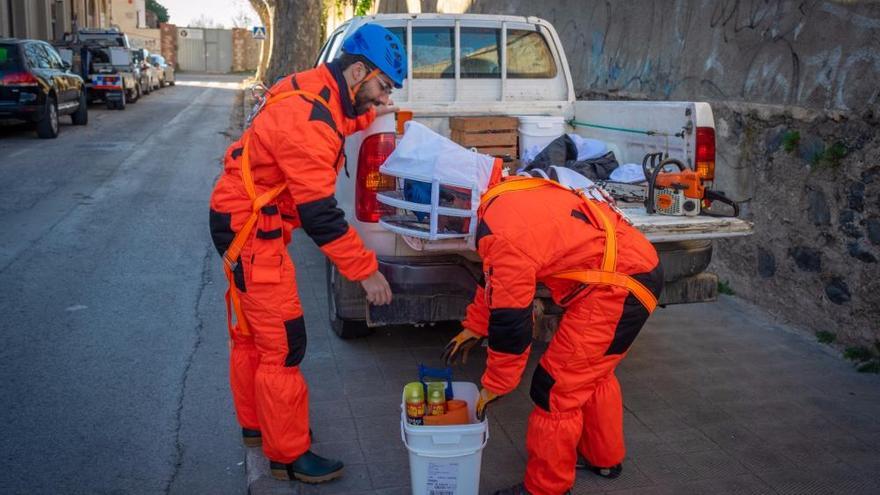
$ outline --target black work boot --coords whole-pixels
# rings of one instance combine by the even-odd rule
[[[252,429],[242,428],[242,440],[245,447],[251,448],[262,447],[262,440],[261,431]]]
[[[270,467],[273,477],[280,480],[296,480],[314,484],[321,483],[333,480],[342,476],[344,464],[338,460],[327,459],[308,451],[294,461],[288,464],[272,461],[270,461]]]

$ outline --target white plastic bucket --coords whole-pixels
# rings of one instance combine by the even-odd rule
[[[482,452],[489,438],[487,419],[477,424],[475,417],[475,411],[479,393],[477,385],[467,382],[453,382],[453,395],[455,399],[464,400],[468,403],[468,413],[472,423],[464,425],[444,426],[417,426],[408,424],[406,420],[405,404],[401,404],[401,437],[409,452],[409,458],[412,494],[418,495],[442,494],[447,495],[470,495],[479,493],[479,487]]]
[[[536,155],[555,139],[561,136],[565,133],[565,119],[561,116],[520,116],[518,129],[519,137],[519,148],[521,157],[528,157],[532,158]]]

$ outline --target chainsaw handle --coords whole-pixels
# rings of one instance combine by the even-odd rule
[[[679,160],[672,158],[662,159],[662,154],[656,153],[646,155],[643,161],[643,168],[647,180],[648,188],[648,193],[645,205],[647,214],[655,214],[654,201],[656,182],[657,177],[662,170],[668,165],[674,164],[682,171],[687,170],[686,166]],[[650,159],[652,170],[648,174],[647,163]],[[660,163],[655,167],[653,166],[656,158],[661,158]]]

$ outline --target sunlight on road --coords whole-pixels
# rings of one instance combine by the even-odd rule
[[[204,81],[191,81],[177,80],[175,85],[182,86],[189,86],[211,88],[234,90],[242,89],[242,84],[238,82]]]

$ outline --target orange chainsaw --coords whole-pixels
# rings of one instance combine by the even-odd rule
[[[713,216],[739,216],[739,206],[720,192],[707,189],[697,172],[688,168],[680,160],[664,157],[663,153],[650,153],[645,156],[642,165],[647,184],[629,184],[610,181],[600,181],[599,185],[614,197],[623,201],[633,201],[644,202],[647,213],[677,216],[695,216],[701,214]],[[723,215],[707,210],[714,200],[732,207],[732,215]],[[679,170],[672,172],[664,170],[673,165]]]
[[[731,216],[736,217],[740,214],[738,205],[719,191],[715,191],[705,188],[699,174],[695,171],[688,168],[679,160],[671,158],[664,158],[662,153],[647,154],[643,160],[643,169],[647,182],[648,196],[645,202],[648,214],[660,214],[678,216],[695,216],[701,213],[712,216]],[[726,204],[732,208],[732,215],[723,215],[704,209],[712,205],[713,200]],[[670,165],[674,165],[680,170],[677,172],[668,172],[664,169]]]

